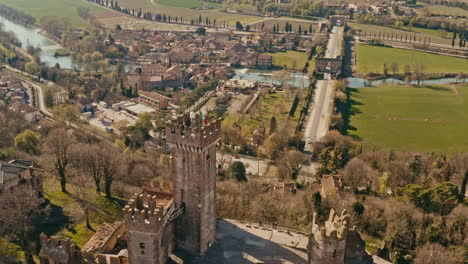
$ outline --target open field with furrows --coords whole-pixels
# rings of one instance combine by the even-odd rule
[[[425,11],[423,9],[425,8],[431,13],[434,15],[449,16],[453,16],[468,17],[468,11],[458,7],[447,6],[443,5],[436,5],[423,3],[417,3],[423,7],[421,9],[417,9],[421,12]]]
[[[228,125],[236,127],[240,126],[244,132],[251,136],[252,132],[262,126],[268,128],[271,119],[274,115],[277,120],[278,128],[280,129],[284,127],[290,115],[288,115],[295,97],[295,88],[294,91],[286,92],[283,91],[279,92],[266,94],[258,99],[251,109],[252,114],[250,113],[243,116],[237,113],[229,113],[223,121],[223,125]],[[294,116],[290,119],[294,129],[299,120],[300,112],[305,102],[305,90],[295,112]]]
[[[351,89],[351,113],[349,134],[360,141],[394,149],[399,149],[423,151],[449,151],[468,150],[468,84],[459,84],[457,85],[424,85],[420,87],[412,86],[382,86]]]
[[[383,26],[372,25],[355,23],[351,22],[352,23],[348,23],[349,27],[357,31],[366,32],[369,34],[373,34],[386,33],[393,34],[398,37],[402,35],[404,40],[406,35],[410,36],[414,36],[416,33],[416,38],[419,42],[419,39],[430,38],[431,43],[441,44],[446,45],[451,45],[451,35],[446,32],[440,32],[436,30],[416,28],[414,27],[405,27],[399,28]]]
[[[453,73],[468,72],[468,60],[465,59],[433,54],[417,51],[366,45],[356,45],[357,69],[358,73],[365,74],[372,72],[377,73],[383,73],[383,64],[385,63],[389,65],[394,62],[398,62],[400,74],[402,73],[405,65],[413,66],[416,63],[424,64],[426,73]]]
[[[273,57],[273,64],[274,66],[283,67],[290,70],[296,70],[301,71],[304,67],[308,59],[308,55],[304,52],[296,51],[288,51],[286,52],[266,53]]]
[[[68,19],[71,23],[73,27],[84,27],[87,23],[86,21],[79,17],[77,12],[77,8],[81,7],[85,7],[89,8],[92,14],[94,14],[107,11],[107,10],[98,6],[89,3],[83,0],[0,0],[0,4],[4,4],[17,10],[22,11],[36,18],[38,23],[40,23],[40,18],[46,16],[55,16],[62,17]]]
[[[169,16],[175,16],[182,17],[185,19],[197,19],[201,14],[203,18],[208,17],[213,21],[215,18],[218,23],[222,25],[225,20],[229,25],[234,26],[236,21],[240,21],[242,23],[251,23],[261,19],[260,17],[236,14],[232,14],[210,10],[197,10],[193,9],[170,6],[166,5],[158,4],[158,1],[168,2],[170,0],[156,0],[153,3],[152,0],[122,0],[117,2],[123,7],[129,8],[137,10],[137,9],[142,8],[143,12],[163,13]],[[179,0],[178,2],[183,3],[188,0]]]

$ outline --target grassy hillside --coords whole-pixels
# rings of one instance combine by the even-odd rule
[[[81,7],[85,7],[89,8],[92,14],[94,13],[106,11],[106,9],[96,6],[81,0],[1,0],[0,3],[4,4],[18,10],[22,11],[35,17],[39,23],[41,17],[46,16],[56,16],[63,17],[69,19],[73,27],[82,27],[86,25],[86,21],[79,17],[77,13],[77,8]]]
[[[403,149],[433,151],[443,151],[468,150],[468,84],[452,86],[448,85],[444,86],[429,85],[420,87],[408,86],[382,86],[351,89],[352,111],[349,134],[360,140],[396,149]]]
[[[393,62],[398,62],[400,71],[403,71],[403,67],[407,64],[411,66],[416,63],[421,63],[425,65],[427,73],[453,73],[466,72],[468,68],[468,60],[464,59],[445,56],[416,51],[392,48],[364,45],[356,45],[357,66],[357,70],[359,73],[366,74],[370,72],[381,73],[383,72],[383,63],[391,64]]]

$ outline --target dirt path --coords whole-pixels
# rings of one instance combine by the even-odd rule
[[[455,96],[460,96],[460,94],[458,90],[454,84],[450,84],[450,87],[452,91],[457,95]]]

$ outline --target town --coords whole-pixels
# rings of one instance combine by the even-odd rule
[[[358,264],[411,264],[466,263],[468,156],[468,27],[468,7],[464,1],[417,1],[223,0],[41,0],[0,0],[0,247],[0,264],[20,263],[109,264],[223,263]]]

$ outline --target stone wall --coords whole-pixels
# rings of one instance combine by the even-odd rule
[[[79,250],[70,240],[64,237],[54,237],[48,238],[45,234],[41,234],[40,240],[41,248],[40,255],[39,253],[40,264],[83,264],[83,259]]]

